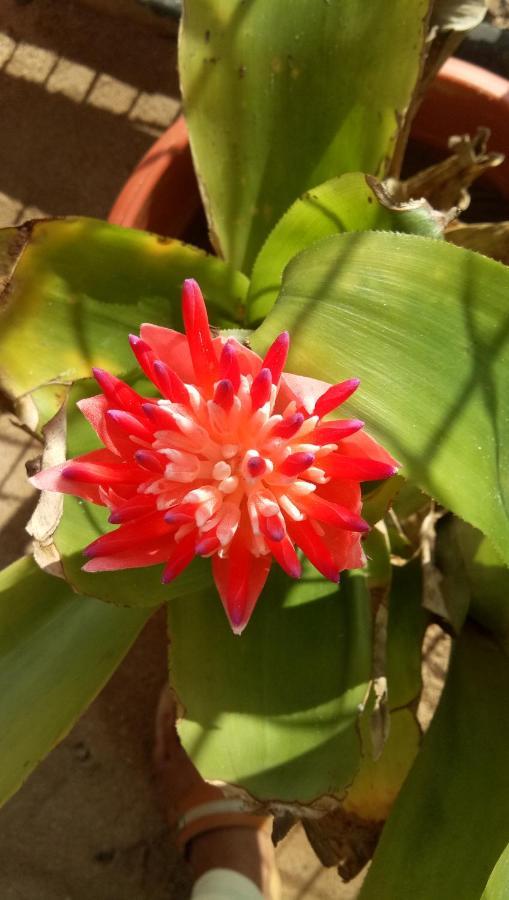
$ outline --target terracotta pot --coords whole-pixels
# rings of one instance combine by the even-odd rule
[[[490,180],[504,196],[509,197],[509,81],[484,69],[452,57],[443,67],[428,91],[414,123],[411,137],[419,142],[434,148],[446,150],[448,137],[452,134],[474,133],[479,125],[490,127],[492,134],[490,149],[506,153],[506,162],[497,168],[491,169],[485,178]],[[115,224],[142,229],[173,237],[185,237],[200,208],[200,198],[191,158],[186,127],[183,117],[179,117],[143,157],[121,191],[109,215],[109,221]]]
[[[186,123],[181,115],[161,136],[142,158],[124,185],[111,210],[108,219],[111,223],[140,229],[171,237],[182,237],[195,218],[201,202],[191,156]]]
[[[474,134],[478,126],[487,126],[491,131],[489,149],[506,154],[506,159],[503,164],[488,171],[484,178],[494,184],[503,196],[509,198],[509,81],[482,68],[459,59],[450,58],[441,69],[439,75],[426,94],[413,125],[412,137],[419,142],[438,149],[446,149],[448,137],[452,134]]]

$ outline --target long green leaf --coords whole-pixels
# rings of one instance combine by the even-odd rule
[[[423,201],[399,207],[392,205],[380,186],[371,178],[360,173],[350,173],[329,181],[307,192],[293,204],[276,225],[263,246],[254,264],[246,303],[248,322],[261,321],[273,306],[279,290],[284,269],[293,257],[317,241],[334,234],[353,231],[384,230],[418,234],[440,238],[442,232],[429,206]]]
[[[251,340],[254,349],[261,353],[281,330],[288,329],[293,340],[287,370],[332,382],[357,375],[363,381],[349,407],[366,421],[368,430],[385,444],[404,465],[403,473],[444,504],[488,535],[503,559],[509,563],[509,315],[509,270],[499,263],[443,242],[407,235],[366,233],[335,236],[324,240],[298,256],[287,268],[279,301]]]
[[[275,566],[248,627],[240,639],[232,634],[214,590],[172,600],[168,607],[171,639],[170,680],[185,708],[186,717],[179,728],[183,742],[203,776],[241,785],[259,799],[308,802],[322,794],[343,791],[359,766],[360,748],[356,725],[371,669],[369,599],[362,574],[344,575],[340,591],[307,564],[302,580],[294,583]]]
[[[450,900],[479,900],[490,873],[509,840],[509,769],[507,763],[507,748],[509,744],[509,660],[495,642],[472,626],[467,626],[457,642],[443,695],[438,710],[424,739],[422,749],[388,820],[360,895],[360,900]]]
[[[422,646],[425,630],[429,622],[430,616],[422,607],[422,581],[420,559],[401,567],[393,566],[393,576],[389,602],[387,632],[387,652],[386,667],[388,687],[388,704],[391,711],[414,706],[420,697],[422,682],[421,676]]]
[[[6,802],[38,763],[69,730],[108,679],[127,651],[147,619],[148,613],[142,610],[123,610],[73,593],[65,581],[46,574],[28,557],[10,565],[0,575],[0,803]]]
[[[498,860],[485,888],[480,899],[481,900],[509,900],[509,843]]]
[[[183,279],[190,276],[198,279],[208,300],[211,321],[219,326],[235,324],[247,287],[247,279],[217,259],[177,241],[114,226],[95,219],[75,219],[35,222],[7,232],[8,241],[0,242],[0,276],[5,273],[0,320],[0,384],[14,399],[50,381],[65,382],[88,375],[95,364],[118,374],[134,365],[126,335],[146,320],[181,329],[180,294]],[[46,417],[56,410],[62,392],[54,388],[55,396],[44,394],[37,397]]]
[[[393,577],[388,602],[388,617],[385,635],[380,636],[380,642],[385,637],[386,660],[383,668],[387,681],[386,710],[380,709],[376,718],[368,707],[359,722],[363,751],[361,765],[345,800],[345,809],[366,820],[381,821],[386,819],[397,795],[415,759],[420,745],[421,733],[415,714],[417,702],[421,691],[421,650],[424,633],[429,617],[421,605],[422,590],[420,564],[416,561],[404,567],[393,567]],[[379,732],[386,729],[388,733],[385,746]],[[377,647],[378,653],[383,651],[383,647]]]
[[[240,0],[189,0],[185,3],[181,34],[179,65],[192,149],[213,236],[218,250],[235,266],[249,272],[258,250],[280,216],[306,190],[347,171],[362,171],[381,176],[386,172],[402,120],[419,76],[420,58],[424,43],[429,0],[372,0],[368,5],[362,0],[295,0],[289,5],[268,0],[245,3]]]

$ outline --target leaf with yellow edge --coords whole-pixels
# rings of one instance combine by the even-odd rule
[[[134,363],[127,338],[130,331],[137,331],[141,322],[150,321],[181,330],[180,295],[183,279],[194,276],[200,283],[207,299],[211,323],[221,327],[234,327],[241,313],[248,280],[220,260],[181,242],[111,225],[92,219],[72,219],[35,221],[7,231],[6,239],[0,241],[0,275],[5,272],[0,319],[0,385],[14,400],[50,382],[65,383],[90,374],[92,366],[102,367],[114,373],[128,370]],[[54,396],[47,391],[35,396],[45,419],[55,412],[61,395]]]

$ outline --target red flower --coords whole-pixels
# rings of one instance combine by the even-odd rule
[[[212,558],[213,576],[234,633],[240,634],[247,624],[274,559],[294,579],[302,572],[295,547],[299,547],[323,576],[337,583],[341,570],[364,565],[360,538],[369,527],[360,516],[361,503],[360,482],[392,476],[398,465],[381,446],[361,431],[363,423],[357,419],[322,421],[354,392],[360,382],[354,379],[332,386],[308,378],[282,373],[290,343],[287,332],[280,334],[263,359],[233,338],[211,338],[205,304],[196,281],[186,280],[183,290],[183,313],[186,335],[151,324],[141,326],[141,338],[130,336],[132,350],[145,374],[156,386],[163,399],[145,399],[119,379],[99,369],[93,371],[103,393],[78,404],[106,447],[39,473],[31,480],[38,488],[69,493],[111,508],[110,523],[120,526],[87,546],[85,571],[94,572],[165,564],[162,580],[170,583],[198,555]]]

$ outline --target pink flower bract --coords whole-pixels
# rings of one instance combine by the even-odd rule
[[[85,571],[97,572],[164,564],[163,582],[173,581],[196,556],[211,557],[214,578],[233,631],[239,635],[247,623],[266,580],[273,559],[293,578],[299,578],[302,569],[296,548],[300,549],[323,576],[337,583],[340,571],[365,564],[360,535],[369,529],[361,517],[360,482],[394,475],[398,463],[378,444],[361,430],[364,424],[356,419],[323,419],[352,395],[359,383],[355,378],[333,386],[301,376],[282,374],[290,344],[287,332],[278,336],[263,359],[233,338],[211,337],[203,296],[195,280],[186,280],[183,290],[183,313],[186,335],[151,324],[141,326],[141,337],[130,336],[132,351],[145,374],[156,386],[162,399],[144,398],[128,385],[100,369],[93,372],[103,393],[78,404],[105,447],[39,473],[31,481],[40,489],[64,492],[110,508],[109,522],[118,527],[87,546]]]

